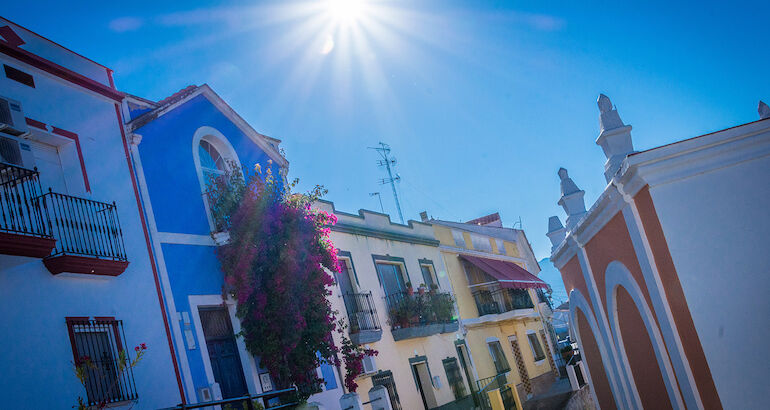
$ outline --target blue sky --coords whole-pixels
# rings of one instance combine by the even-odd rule
[[[290,177],[300,177],[303,190],[320,183],[329,189],[328,197],[342,210],[379,209],[379,202],[368,193],[381,191],[386,212],[396,215],[389,188],[376,184],[385,172],[376,166],[376,154],[365,147],[388,141],[398,161],[397,171],[403,179],[398,188],[406,218],[418,219],[422,209],[438,219],[466,220],[499,210],[507,227],[520,218],[539,259],[548,255],[551,246],[545,236],[547,216],[564,214],[556,204],[559,194],[557,170],[562,165],[585,192],[588,206],[604,190],[603,155],[594,142],[598,132],[598,111],[594,102],[601,91],[611,97],[625,123],[632,124],[635,147],[640,150],[758,119],[756,109],[758,99],[770,100],[770,57],[766,51],[770,32],[767,4],[648,2],[631,7],[620,2],[577,2],[391,1],[365,0],[359,19],[345,23],[331,17],[325,2],[215,2],[196,0],[184,2],[78,2],[80,9],[67,2],[14,2],[3,5],[3,16],[114,69],[117,86],[124,91],[158,100],[190,84],[208,83],[260,132],[281,139],[291,163]]]

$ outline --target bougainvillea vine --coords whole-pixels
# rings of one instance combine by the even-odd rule
[[[218,257],[225,275],[226,292],[237,300],[237,315],[241,323],[241,334],[250,353],[259,357],[279,387],[297,386],[302,400],[321,389],[315,370],[323,361],[339,367],[338,349],[331,334],[336,330],[341,333],[328,298],[335,280],[330,272],[339,272],[336,249],[329,238],[330,228],[336,221],[336,216],[311,208],[312,202],[325,193],[320,186],[306,194],[292,194],[291,189],[297,181],[288,186],[282,185],[282,178],[275,177],[270,162],[263,174],[259,165],[245,177],[238,170],[211,182],[209,198],[218,226],[229,230],[229,243],[218,248]],[[361,350],[349,348],[343,339],[343,353]]]

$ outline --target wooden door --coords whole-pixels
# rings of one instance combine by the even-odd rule
[[[215,381],[219,384],[224,399],[245,396],[248,392],[235,338],[227,309],[223,307],[201,308],[199,311],[208,352]]]

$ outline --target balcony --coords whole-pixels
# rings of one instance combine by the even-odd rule
[[[39,197],[40,206],[47,211],[49,228],[57,241],[52,253],[46,257],[43,261],[48,270],[55,275],[63,272],[113,276],[117,276],[124,272],[128,265],[125,249],[115,203],[110,204],[53,192],[49,192]]]
[[[388,308],[392,335],[395,341],[430,336],[436,334],[453,332],[458,329],[457,319],[454,315],[454,302],[450,294],[431,291],[422,293],[412,293],[402,292],[389,295],[385,297]]]
[[[42,193],[39,181],[39,173],[35,170],[31,170],[14,166],[9,164],[0,163],[0,254],[41,258],[50,254],[56,243],[47,224],[47,216],[38,199]]]
[[[349,330],[351,341],[356,344],[361,344],[372,343],[380,340],[382,335],[382,331],[374,304],[371,292],[367,293],[345,293],[343,297],[350,325]]]
[[[526,309],[533,308],[534,306],[527,289],[517,289],[500,288],[491,290],[478,290],[472,293],[480,316],[492,314],[499,314],[520,309]]]

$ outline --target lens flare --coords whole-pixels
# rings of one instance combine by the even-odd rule
[[[350,24],[354,23],[362,16],[363,8],[362,0],[328,0],[328,9],[336,22],[342,24]]]

